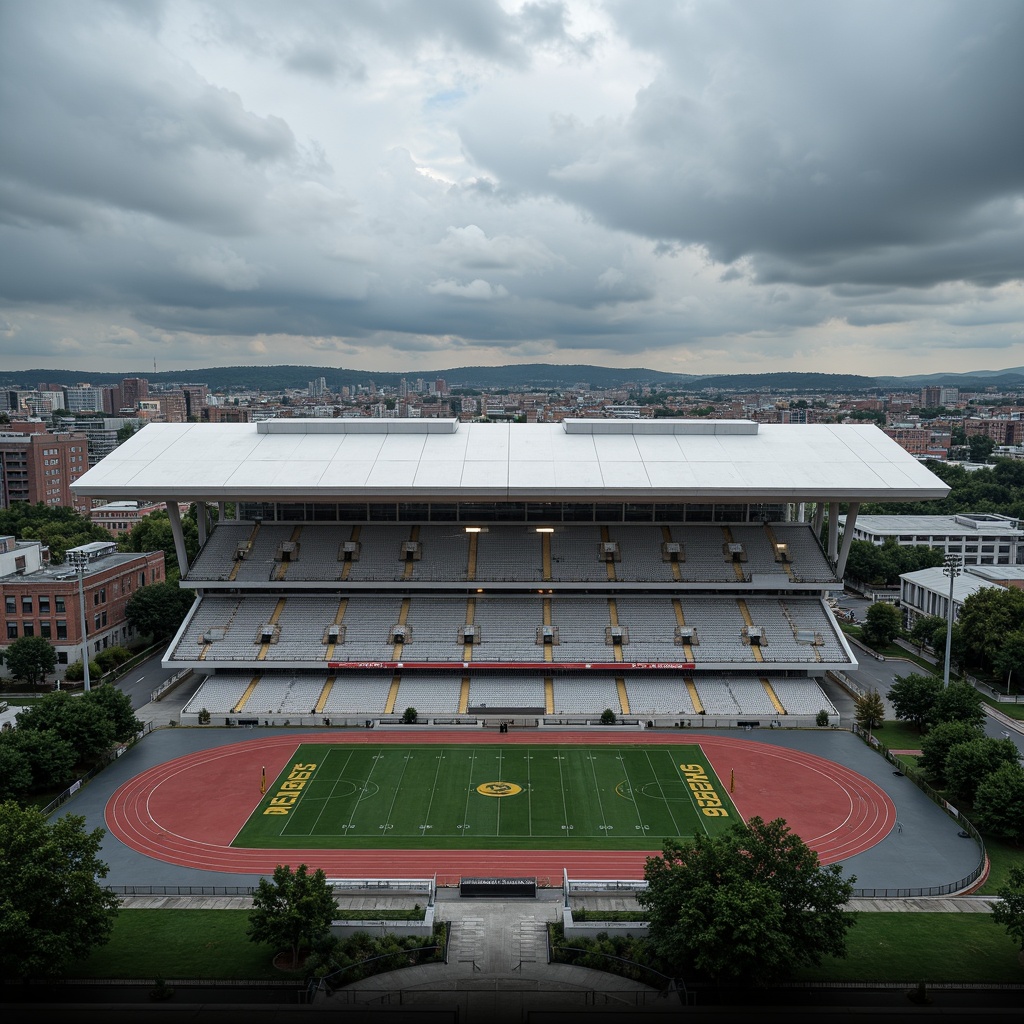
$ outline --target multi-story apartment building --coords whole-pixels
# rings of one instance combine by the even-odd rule
[[[964,565],[1014,565],[1024,563],[1024,530],[1019,519],[995,514],[959,514],[954,516],[932,515],[862,515],[857,518],[852,539],[866,541],[879,546],[890,538],[902,546],[929,546],[960,557]],[[845,516],[839,516],[839,523],[845,531]]]
[[[147,378],[123,378],[120,387],[120,401],[118,411],[134,411],[139,408],[139,403],[149,397],[149,383]]]
[[[55,434],[44,431],[34,433],[0,432],[0,508],[8,508],[13,502],[42,503],[52,506],[89,507],[71,494],[70,485],[89,469],[87,437],[79,433]]]
[[[155,503],[125,500],[113,502],[98,506],[90,510],[89,517],[93,524],[106,530],[116,537],[129,533],[138,523],[155,512],[166,510],[166,503]],[[183,515],[188,512],[189,504],[179,504],[179,513]]]
[[[0,641],[4,646],[23,636],[40,636],[50,640],[57,652],[59,666],[80,660],[82,647],[82,612],[84,607],[86,632],[90,659],[109,646],[124,644],[134,637],[125,615],[127,602],[140,587],[165,580],[164,552],[120,553],[113,541],[92,543],[67,551],[68,564],[52,566],[41,565],[33,571],[15,572],[0,576],[0,603],[4,610],[4,627]],[[81,570],[72,562],[81,560]],[[14,538],[0,538],[6,542]]]

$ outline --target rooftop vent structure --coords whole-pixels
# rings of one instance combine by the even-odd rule
[[[605,640],[606,644],[615,645],[624,645],[629,644],[628,627],[620,625],[609,625],[605,631]]]
[[[406,541],[402,543],[401,554],[401,558],[405,561],[412,561],[421,559],[421,544],[417,541]]]
[[[257,634],[256,643],[261,644],[272,644],[277,643],[280,635],[280,627],[272,623],[268,623],[261,626]]]
[[[683,543],[671,541],[662,543],[662,557],[663,561],[674,562],[680,562],[685,561],[685,553]]]
[[[360,545],[357,541],[344,541],[340,546],[338,558],[339,561],[354,561],[358,560],[360,552]]]
[[[743,543],[728,542],[724,546],[724,552],[727,559],[733,562],[742,562],[748,560]]]
[[[248,557],[249,553],[249,546],[247,542],[237,545],[233,557],[235,561],[239,561]]]
[[[463,644],[470,644],[479,643],[481,638],[480,627],[473,624],[467,624],[462,626],[459,632],[458,641]]]
[[[410,626],[401,624],[392,625],[389,635],[389,642],[393,644],[406,643],[410,642],[412,633]]]
[[[537,628],[536,643],[543,645],[556,645],[560,643],[558,633],[558,627],[550,625],[542,625]]]
[[[675,632],[675,641],[677,645],[689,645],[694,646],[699,643],[696,629],[691,626],[677,626]]]
[[[782,563],[789,563],[791,560],[788,543],[776,543],[775,548],[775,561]]]
[[[332,624],[326,628],[321,642],[326,645],[344,643],[345,635],[345,629],[344,625]]]
[[[289,541],[284,541],[280,546],[275,556],[277,561],[288,562],[297,560],[299,552],[299,546],[297,542]]]
[[[745,628],[744,633],[747,640],[752,646],[763,646],[766,642],[764,631],[761,627],[751,626]]]

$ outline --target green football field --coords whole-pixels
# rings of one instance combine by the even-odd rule
[[[234,847],[297,849],[545,849],[644,850],[659,846],[663,838],[717,833],[740,819],[728,795],[728,780],[719,780],[699,745],[647,746],[398,746],[301,744],[276,781],[268,778],[263,799],[233,841]]]

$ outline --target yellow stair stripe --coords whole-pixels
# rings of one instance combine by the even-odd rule
[[[738,581],[744,581],[745,577],[742,567],[742,563],[736,562],[731,562],[735,576]],[[730,528],[725,526],[722,529],[726,543],[732,543],[733,540]]]
[[[777,546],[778,541],[770,525],[766,523],[764,527],[765,532],[769,539],[769,540],[773,547]],[[791,580],[794,579],[794,574],[792,565],[788,562],[781,563],[787,575]]]
[[[336,680],[336,676],[332,675],[327,680],[315,706],[315,713],[320,714],[322,713]]]
[[[551,599],[545,598],[543,601],[543,625],[552,625]],[[553,662],[553,644],[544,644],[544,653],[546,662]]]
[[[399,616],[399,625],[406,625],[410,606],[410,598],[403,598]],[[393,662],[401,660],[404,644],[400,641],[394,645],[392,657]]]
[[[694,683],[691,677],[685,677],[685,683],[696,713],[700,714],[705,711],[699,697]]]
[[[351,571],[352,563],[351,561],[346,561],[343,565],[341,580],[347,580]],[[358,542],[360,531],[360,526],[353,526],[349,540],[353,542]]]
[[[475,610],[475,598],[471,597],[467,599],[466,624],[471,626],[474,622]],[[473,644],[469,643],[464,643],[463,652],[463,662],[471,662],[473,653]]]
[[[680,627],[685,626],[686,624],[680,600],[674,597],[672,604],[676,615],[677,623]],[[685,662],[695,662],[692,645],[688,643],[683,643],[684,655]]]
[[[673,574],[674,581],[680,581],[681,577],[679,563],[674,561],[669,563]],[[673,539],[670,528],[666,525],[662,527],[663,542],[671,543]]]
[[[476,579],[477,571],[477,566],[479,535],[478,533],[469,534],[469,547],[467,565],[467,579],[471,581]]]
[[[748,609],[743,599],[737,599],[736,603],[747,627],[753,626],[753,621]],[[759,663],[763,662],[764,658],[762,653],[757,645],[751,644],[750,646],[755,661]]]
[[[261,527],[261,522],[256,522],[246,542],[248,547],[251,548]],[[241,565],[241,560],[235,562],[229,575],[229,580],[234,582]]]
[[[617,606],[614,598],[609,598],[608,602],[610,621],[611,626],[618,626]],[[621,643],[613,643],[613,661],[620,662],[624,661]]]
[[[286,598],[279,598],[276,607],[268,622],[276,625],[285,606]],[[266,657],[270,644],[263,643],[257,656],[257,660],[263,661]]]
[[[401,679],[400,675],[397,672],[393,677],[387,698],[384,710],[384,714],[393,714]]]
[[[342,598],[339,602],[339,606],[332,624],[338,625],[342,625],[344,616],[347,608],[347,598]],[[334,660],[334,655],[336,644],[332,643],[327,646],[325,657],[326,662]]]
[[[617,677],[615,681],[620,705],[620,710],[623,715],[630,715],[629,701],[623,677]]]
[[[616,581],[616,576],[614,559],[611,559],[606,562],[606,567],[607,579],[610,581]],[[601,534],[602,542],[608,542],[611,540],[607,526],[601,526]]]
[[[470,686],[470,677],[467,675],[462,678],[461,685],[458,712],[460,715],[468,713]]]
[[[234,708],[232,709],[232,713],[238,713],[242,711],[262,677],[258,674],[252,678],[245,691]]]
[[[413,559],[408,559],[405,566],[403,578],[407,580],[411,579],[413,574],[415,562]],[[419,538],[419,526],[416,525],[411,528],[409,541],[417,541]]]
[[[551,535],[547,533],[540,534],[542,547],[542,573],[544,581],[551,581],[552,577]]]
[[[553,687],[553,678],[549,676],[544,678],[545,706],[545,710],[547,714],[553,714],[555,710]]]
[[[760,681],[764,688],[777,713],[781,715],[788,714],[778,698],[770,682],[767,678],[761,678]]]
[[[283,560],[275,569],[274,580],[283,580],[291,563]],[[291,542],[298,543],[302,530],[302,526],[297,524],[294,528],[290,537]]]

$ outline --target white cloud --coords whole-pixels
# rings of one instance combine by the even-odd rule
[[[67,365],[138,370],[158,353],[161,366],[292,361],[412,370],[543,358],[702,372],[780,368],[902,373],[1024,363],[1024,175],[1018,120],[1024,101],[1024,64],[1018,57],[1024,10],[1017,0],[988,0],[984,17],[958,0],[728,2],[420,0],[252,0],[244,5],[178,0],[143,6],[94,0],[40,0],[5,6],[0,45],[0,316],[4,366]]]

